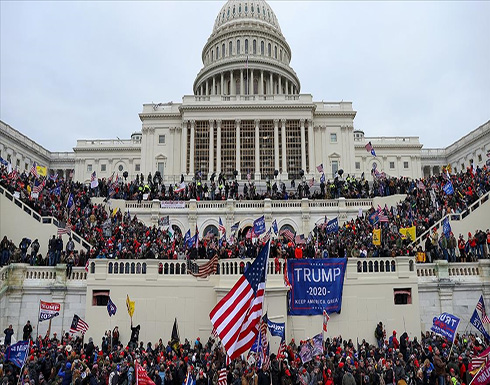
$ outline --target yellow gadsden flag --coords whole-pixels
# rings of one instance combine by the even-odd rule
[[[37,172],[39,176],[43,176],[46,177],[47,175],[47,167],[40,166],[36,166]]]
[[[127,295],[127,299],[126,302],[128,313],[132,319],[133,313],[134,315],[135,306],[135,302],[130,300],[129,295]]]
[[[372,241],[373,245],[381,245],[381,229],[375,229],[373,230]]]
[[[407,228],[400,228],[399,232],[401,233],[403,238],[409,238],[409,240],[414,241],[416,238],[416,227],[414,226]]]

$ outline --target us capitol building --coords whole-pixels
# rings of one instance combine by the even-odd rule
[[[140,116],[142,128],[127,140],[78,140],[72,152],[56,153],[45,149],[5,123],[0,122],[0,156],[9,161],[20,170],[28,169],[35,160],[38,165],[47,166],[51,173],[67,176],[74,169],[74,180],[88,182],[93,171],[101,178],[108,178],[115,172],[121,174],[127,170],[130,179],[141,173],[145,176],[158,170],[166,182],[180,182],[181,173],[189,181],[199,172],[205,180],[213,173],[222,173],[229,178],[260,180],[276,177],[283,181],[304,177],[318,182],[320,175],[315,167],[323,163],[326,178],[332,178],[340,168],[347,174],[359,176],[364,172],[368,175],[374,166],[388,175],[415,178],[439,173],[442,167],[452,162],[454,172],[474,164],[484,164],[489,144],[489,124],[487,123],[460,140],[456,148],[423,150],[418,137],[365,137],[363,131],[354,128],[355,111],[351,102],[315,102],[311,94],[302,93],[300,80],[290,64],[292,53],[271,7],[264,0],[252,1],[229,0],[221,9],[215,21],[212,32],[202,51],[203,66],[194,80],[193,95],[184,95],[181,103],[144,104]],[[376,151],[377,157],[373,157],[364,147],[370,141]]]
[[[159,171],[167,183],[179,183],[182,173],[188,182],[199,173],[207,179],[214,173],[241,180],[263,181],[275,177],[283,181],[300,178],[319,179],[318,165],[323,164],[327,180],[342,168],[346,174],[358,176],[365,172],[368,178],[374,165],[388,175],[415,178],[437,174],[449,163],[455,173],[471,165],[484,166],[490,146],[490,120],[445,149],[423,149],[418,137],[365,137],[363,131],[354,128],[355,111],[351,102],[314,102],[312,95],[301,93],[300,80],[289,64],[292,54],[272,9],[264,0],[249,1],[229,0],[220,10],[202,54],[203,67],[194,79],[193,95],[185,95],[181,103],[145,104],[140,115],[142,128],[127,140],[78,140],[72,152],[51,152],[7,124],[0,121],[0,156],[19,170],[28,172],[33,162],[48,168],[50,173],[67,177],[73,172],[75,181],[88,182],[93,171],[100,179],[127,172],[129,179]],[[219,261],[220,273],[201,280],[185,273],[185,260],[114,260],[106,258],[91,260],[88,274],[83,267],[75,267],[70,277],[66,277],[64,264],[53,267],[16,264],[0,268],[0,329],[11,323],[20,331],[26,319],[35,319],[40,300],[61,303],[61,314],[53,320],[53,331],[67,330],[75,313],[90,324],[88,335],[99,341],[106,329],[119,324],[122,340],[128,341],[130,321],[123,309],[127,294],[136,302],[135,323],[142,325],[142,341],[168,337],[176,316],[183,337],[209,336],[212,328],[206,315],[237,280],[244,261],[228,259]],[[352,337],[372,336],[375,325],[381,318],[387,327],[408,331],[411,338],[430,328],[434,315],[443,311],[461,316],[462,324],[467,322],[480,295],[490,299],[490,260],[461,264],[449,264],[445,261],[416,265],[411,257],[365,260],[348,258],[341,314],[332,315],[328,333]],[[203,235],[207,226],[218,226],[217,217],[223,217],[227,230],[236,222],[248,227],[262,214],[268,227],[274,217],[278,224],[306,234],[326,215],[344,220],[376,205],[395,204],[402,196],[375,199],[344,200],[240,201],[192,201],[184,202],[143,202],[114,200],[111,207],[129,211],[148,224],[156,224],[160,216],[169,215],[173,225],[184,230],[198,228]],[[0,232],[18,244],[25,234],[42,241],[41,252],[46,253],[48,240],[57,230],[55,218],[41,216],[0,186]],[[266,301],[270,319],[286,323],[287,338],[308,339],[321,329],[322,316],[289,316],[287,309],[287,289],[284,285],[281,266],[277,273],[272,265],[267,284]],[[490,200],[479,199],[481,208],[451,223],[454,233],[487,226]],[[111,322],[101,298],[109,296],[121,309]],[[88,243],[72,232],[77,251]],[[367,152],[365,146],[369,141],[376,150],[376,158]],[[47,327],[43,322],[38,333],[45,333]],[[277,349],[278,341],[272,341],[272,349]]]

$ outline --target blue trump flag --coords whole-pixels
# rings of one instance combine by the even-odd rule
[[[110,298],[109,296],[107,307],[108,313],[110,317],[113,315],[115,315],[117,311],[117,307],[116,306]]]
[[[325,183],[325,175],[323,172],[320,178],[320,183]]]
[[[450,339],[452,341],[454,341],[455,334],[460,322],[459,318],[451,314],[447,313],[442,313],[441,315],[433,319],[433,325],[430,329],[437,334]]]
[[[327,234],[338,232],[339,230],[338,218],[334,218],[327,223],[326,230]]]
[[[476,309],[475,309],[472,316],[470,320],[470,322],[484,337],[487,341],[490,341],[490,336],[484,327],[480,317],[479,316]]]
[[[10,361],[11,362],[18,367],[22,368],[25,362],[29,349],[30,340],[20,341],[15,344],[8,347],[5,352],[6,361]]]
[[[343,258],[330,258],[328,259],[312,259],[290,260],[287,265],[287,272],[289,281],[291,285],[291,289],[288,296],[289,304],[288,315],[323,315],[323,310],[340,313],[341,309],[343,285],[347,260]]]
[[[277,323],[269,320],[266,313],[263,318],[267,323],[268,329],[272,336],[280,336],[282,341],[285,337],[285,323]]]
[[[254,221],[254,232],[256,236],[257,236],[266,232],[265,223],[265,218],[266,217],[262,216],[260,217]]]
[[[187,247],[189,241],[191,237],[191,234],[190,229],[185,233],[183,242],[186,247]]]
[[[449,222],[449,218],[448,215],[442,222],[444,236],[445,235],[448,239],[452,230]]]
[[[278,227],[277,222],[275,219],[272,223],[272,228],[276,236],[278,233]]]
[[[450,195],[454,193],[454,189],[452,184],[449,180],[443,188],[443,191],[448,195]]]

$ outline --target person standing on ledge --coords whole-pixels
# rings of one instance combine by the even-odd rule
[[[31,334],[33,330],[32,326],[31,325],[29,319],[23,329],[23,340],[30,340],[31,338]]]
[[[11,343],[11,339],[14,332],[12,325],[10,324],[8,328],[4,330],[5,337],[4,340],[4,346],[9,346]]]

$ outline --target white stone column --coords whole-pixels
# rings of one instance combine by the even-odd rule
[[[235,121],[236,125],[236,158],[235,167],[237,171],[238,172],[237,179],[241,180],[240,161],[240,123],[240,119],[236,119]]]
[[[315,172],[315,168],[314,149],[314,139],[313,120],[309,118],[308,123],[308,143],[309,165],[309,174],[313,176]]]
[[[244,95],[244,91],[243,76],[243,69],[241,69],[240,72],[240,95]]]
[[[260,180],[260,134],[259,130],[260,120],[256,118],[255,123],[255,179],[256,181]]]
[[[224,86],[224,73],[221,73],[221,95],[224,95],[225,94],[224,89],[225,89]]]
[[[187,174],[187,169],[186,165],[187,159],[187,123],[188,123],[185,119],[182,123],[181,145],[182,150],[181,153],[181,165],[180,169],[183,174]]]
[[[214,171],[214,120],[209,120],[209,162],[208,171],[209,177]]]
[[[323,145],[322,146],[322,151],[321,153],[323,161],[324,169],[326,172],[326,177],[327,179],[332,177],[331,173],[332,169],[330,162],[329,164],[327,153],[328,153],[327,134],[327,127],[325,126],[320,126],[319,129],[320,129],[321,137]]]
[[[274,93],[273,77],[272,71],[270,74],[270,95],[273,95]]]
[[[249,95],[254,95],[254,82],[253,69],[251,69],[250,72],[250,78],[249,91]]]
[[[216,122],[217,124],[217,144],[216,148],[217,152],[216,157],[217,160],[216,165],[217,163],[216,172],[219,174],[221,171],[221,120],[217,120]]]
[[[191,120],[190,123],[191,123],[190,144],[190,163],[189,172],[192,177],[194,176],[194,166],[195,146],[195,120]]]
[[[282,94],[281,78],[283,77],[279,76],[278,77],[278,94]]]
[[[230,94],[232,95],[236,95],[236,90],[235,88],[236,86],[234,81],[233,70],[231,70],[230,73]]]
[[[206,84],[205,88],[206,86],[205,96],[208,96],[209,94],[209,86],[208,79],[206,80]]]
[[[264,76],[263,70],[261,70],[260,83],[259,92],[262,96],[263,95],[265,94],[263,85],[264,81],[264,78],[263,74]]]
[[[201,83],[200,88],[200,94],[202,97],[203,93],[203,86]]]
[[[306,166],[306,151],[305,130],[305,120],[301,118],[300,123],[300,128],[301,148],[301,167],[305,174],[307,173]]]
[[[278,126],[279,121],[278,119],[274,119],[274,168],[279,171],[280,167],[279,160],[279,145]]]
[[[281,129],[282,135],[281,141],[282,153],[282,169],[281,178],[282,180],[286,180],[288,179],[287,160],[286,155],[287,151],[286,146],[286,119],[281,119],[281,123],[282,125]]]
[[[213,86],[211,93],[209,94],[213,95],[216,95],[216,82],[215,77],[213,74],[212,81],[212,88]]]
[[[289,85],[289,83],[287,79],[285,79],[285,94],[289,94],[289,89],[288,91]],[[306,170],[305,171],[306,173]]]

